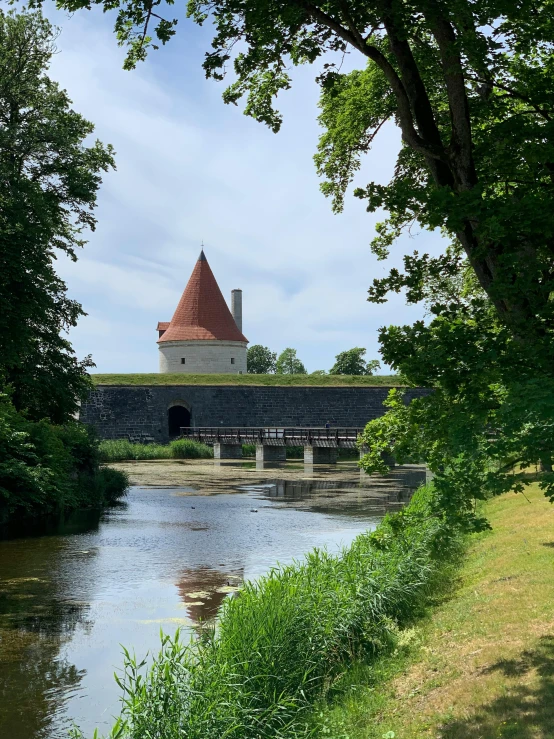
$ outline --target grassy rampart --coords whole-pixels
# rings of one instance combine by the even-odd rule
[[[226,385],[285,386],[402,386],[403,382],[401,377],[397,375],[377,376],[316,375],[284,375],[270,374],[266,375],[246,374],[239,375],[221,374],[141,373],[134,374],[91,374],[92,380],[97,385],[137,386],[192,385]]]
[[[437,557],[436,542],[442,525],[429,514],[428,491],[419,491],[406,511],[384,519],[377,535],[363,534],[338,557],[314,549],[302,562],[276,569],[256,582],[246,584],[237,597],[225,601],[217,631],[207,626],[197,641],[184,645],[165,637],[161,652],[144,681],[135,660],[127,654],[125,674],[121,682],[125,692],[124,716],[113,733],[129,739],[157,736],[166,738],[184,736],[188,739],[295,739],[314,735],[311,728],[313,703],[325,694],[348,665],[359,660],[371,662],[384,652],[392,653],[401,631],[424,611],[432,595],[442,588],[450,567],[444,548]]]

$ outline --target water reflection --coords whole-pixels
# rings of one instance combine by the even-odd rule
[[[98,528],[102,514],[99,510],[92,509],[75,511],[67,514],[56,514],[29,521],[0,525],[0,541],[38,536],[64,536],[86,532]],[[126,502],[117,503],[116,508],[125,508]]]
[[[12,739],[61,739],[74,719],[89,736],[97,725],[102,733],[107,733],[118,710],[119,691],[112,678],[114,669],[122,664],[120,643],[135,649],[138,656],[159,650],[159,628],[172,633],[176,627],[193,628],[194,624],[214,618],[224,598],[244,581],[261,575],[279,562],[284,564],[300,557],[313,546],[339,547],[350,542],[361,531],[374,526],[387,509],[401,504],[420,481],[421,470],[406,470],[387,480],[361,477],[355,465],[341,469],[317,467],[317,480],[311,470],[297,464],[299,479],[283,479],[278,466],[263,483],[245,485],[245,480],[261,480],[250,462],[239,482],[224,479],[221,467],[204,467],[194,482],[195,487],[131,488],[127,504],[100,517],[90,512],[62,520],[45,522],[31,535],[0,541],[0,737]]]
[[[382,517],[386,511],[405,505],[415,490],[425,482],[425,467],[416,465],[404,466],[391,471],[390,475],[385,477],[377,475],[370,476],[362,471],[344,475],[339,479],[313,477],[313,465],[304,465],[305,477],[300,479],[270,479],[258,484],[241,486],[242,489],[281,504],[292,506],[299,509],[322,513],[331,513],[338,516],[353,516],[358,517],[375,516]]]
[[[49,518],[33,525],[33,534],[44,534],[39,538],[25,538],[0,542],[0,696],[0,736],[5,737],[52,737],[54,722],[68,728],[69,722],[61,720],[60,714],[68,696],[76,691],[84,675],[84,670],[77,667],[61,654],[63,647],[70,642],[78,626],[86,629],[89,622],[89,603],[92,593],[92,579],[90,575],[90,558],[95,556],[94,552],[70,551],[67,545],[70,539],[88,530],[98,530],[100,516],[99,512],[85,511],[63,518]]]
[[[225,597],[231,593],[236,592],[244,578],[244,568],[233,571],[225,571],[217,570],[206,567],[201,567],[196,569],[185,569],[180,573],[177,585],[180,596],[185,604],[190,618],[197,623],[204,622],[215,617]]]

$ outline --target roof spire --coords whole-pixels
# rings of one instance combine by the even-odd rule
[[[204,252],[204,243],[202,238],[201,247],[201,251],[199,256],[198,261],[207,261]]]
[[[219,288],[206,258],[202,250],[201,254],[196,264],[171,321],[167,327],[157,329],[164,332],[159,338],[159,342],[213,340],[248,342],[239,329]]]

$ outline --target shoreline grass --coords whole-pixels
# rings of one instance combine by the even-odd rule
[[[483,512],[491,522],[492,531],[472,537],[454,595],[433,609],[428,618],[407,631],[396,653],[369,667],[352,666],[342,678],[342,689],[336,691],[335,699],[319,707],[318,722],[323,720],[328,735],[338,739],[380,739],[384,736],[405,739],[436,737],[443,739],[551,739],[554,731],[554,508],[534,483],[526,492],[526,497],[510,493],[483,504]]]
[[[269,374],[265,375],[247,374],[238,375],[224,374],[145,373],[127,374],[91,374],[91,378],[95,386],[153,386],[176,385],[182,386],[197,385],[262,386],[311,386],[332,387],[355,386],[395,387],[402,386],[406,384],[399,375],[363,376],[329,375],[285,375]]]
[[[103,440],[99,443],[99,454],[101,462],[111,462],[131,460],[182,459],[213,458],[213,449],[203,443],[188,439],[177,439],[166,445],[133,443],[123,439]]]

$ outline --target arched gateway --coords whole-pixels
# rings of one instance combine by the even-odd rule
[[[189,409],[183,405],[179,404],[175,404],[168,408],[167,414],[169,439],[177,438],[180,434],[180,429],[183,427],[190,427],[191,423],[191,413]]]

